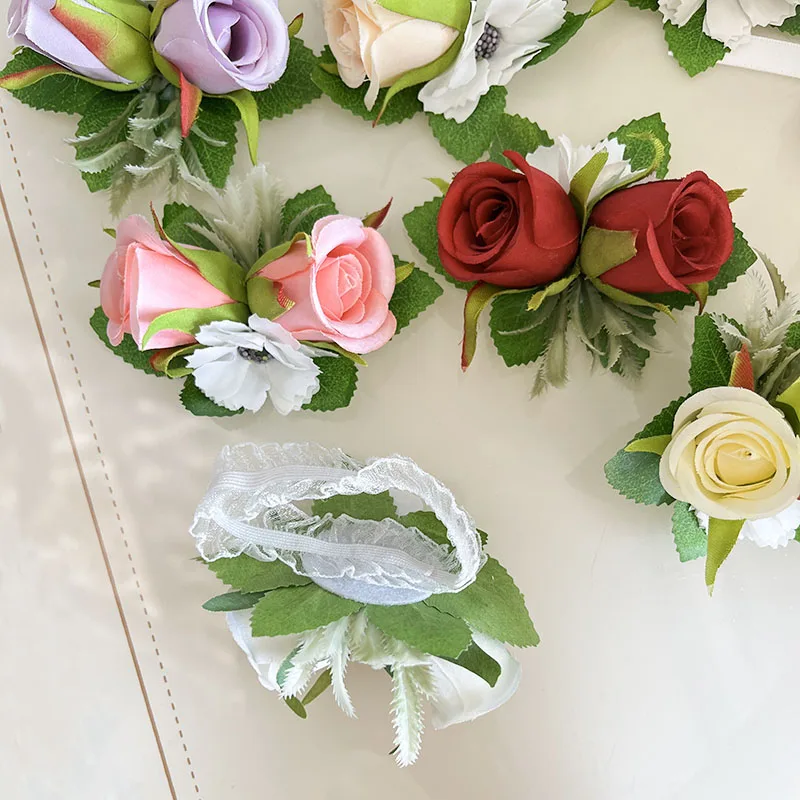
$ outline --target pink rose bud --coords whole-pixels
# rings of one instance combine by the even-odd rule
[[[132,215],[121,222],[117,230],[116,248],[107,261],[102,275],[100,288],[102,309],[108,318],[107,334],[112,345],[118,345],[126,334],[130,334],[140,349],[149,325],[160,315],[182,309],[204,309],[235,302],[232,298],[212,286],[189,261],[168,242],[161,240],[151,225],[140,215]],[[163,349],[196,342],[192,335],[180,331],[165,330],[157,333],[148,341],[146,349]]]
[[[135,0],[79,0],[12,0],[8,16],[9,23],[8,34],[19,45],[30,48],[52,59],[78,75],[103,82],[141,85],[155,73],[149,39],[150,9]]]
[[[308,256],[307,243],[303,240],[294,244],[287,254],[265,266],[257,274],[273,281],[283,294],[296,304],[278,318],[279,323],[299,340],[332,342],[353,353],[364,354],[378,349],[388,342],[395,333],[397,323],[388,306],[395,289],[395,266],[391,250],[382,235],[355,218],[335,215],[320,219],[314,226],[311,239],[312,255]]]
[[[182,73],[189,82],[209,94],[226,94],[240,89],[263,91],[280,78],[286,69],[289,50],[288,28],[274,0],[178,0],[163,13],[153,44],[156,51]]]

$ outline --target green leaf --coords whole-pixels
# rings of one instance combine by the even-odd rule
[[[524,598],[508,573],[497,560],[490,557],[479,573],[474,583],[456,594],[439,594],[429,597],[424,603],[463,620],[475,630],[511,645],[522,647],[535,646],[540,642],[525,605]]]
[[[607,271],[626,262],[634,257],[637,252],[636,245],[637,231],[617,231],[590,226],[586,231],[582,240],[579,258],[582,271],[588,276],[594,278],[598,277]]]
[[[432,132],[444,149],[457,159],[467,164],[473,163],[489,150],[496,130],[505,113],[507,90],[502,86],[494,86],[481,99],[475,111],[464,123],[458,123],[439,115],[429,114],[428,119]]]
[[[209,569],[224,583],[234,589],[244,593],[266,592],[274,589],[295,586],[303,586],[312,582],[308,577],[297,575],[289,566],[278,560],[274,561],[261,561],[243,554],[233,558],[225,558],[206,563]]]
[[[473,641],[467,649],[457,658],[451,658],[445,659],[468,670],[484,680],[489,686],[494,687],[502,671],[502,669],[497,661],[490,656]]]
[[[694,341],[692,350],[690,372],[690,386],[693,394],[709,388],[729,385],[732,368],[732,362],[724,341],[713,319],[707,315],[703,314],[696,317],[695,322]]]
[[[632,453],[651,453],[660,456],[664,453],[672,438],[671,434],[655,436],[639,439],[635,439],[625,448],[625,452]]]
[[[370,622],[388,636],[403,642],[427,654],[448,658],[456,658],[470,646],[472,635],[470,629],[464,621],[441,611],[425,603],[416,603],[411,605],[391,606],[367,606],[367,614]]]
[[[315,85],[335,103],[344,109],[366,120],[374,121],[382,107],[387,90],[383,89],[379,92],[377,100],[372,110],[368,110],[364,104],[364,99],[369,86],[366,82],[356,89],[351,89],[344,84],[338,74],[331,74],[322,65],[335,65],[335,60],[331,54],[330,49],[326,47],[311,74],[311,79]],[[381,117],[379,125],[390,125],[409,119],[422,110],[422,104],[418,98],[418,87],[409,87],[394,96]]]
[[[744,274],[750,266],[755,263],[757,256],[739,229],[734,226],[734,246],[731,256],[721,269],[716,278],[709,283],[708,292],[710,297],[717,294]],[[646,295],[645,297],[655,302],[661,303],[673,309],[681,309],[695,303],[695,296],[689,293],[674,292],[655,295]]]
[[[249,316],[249,309],[245,303],[227,303],[209,308],[189,308],[166,312],[156,317],[149,325],[142,341],[143,348],[147,347],[149,340],[158,333],[167,330],[175,330],[191,335],[196,334],[201,327],[215,321],[231,320],[246,323]]]
[[[211,241],[189,226],[190,222],[210,230],[209,222],[194,207],[174,202],[165,205],[163,212],[162,226],[167,236],[177,242],[210,250],[217,249]]]
[[[569,194],[574,206],[578,209],[579,215],[584,223],[587,218],[589,196],[599,176],[609,159],[609,154],[607,150],[601,150],[593,155],[587,163],[579,169],[572,179],[569,189]]]
[[[223,99],[204,96],[197,119],[188,139],[195,148],[197,155],[209,181],[217,188],[223,188],[232,167],[236,149],[236,124],[239,118],[239,113],[233,104]],[[197,127],[207,136],[223,145],[218,146],[203,139],[194,131]]]
[[[324,412],[336,410],[348,406],[353,398],[357,385],[358,376],[356,364],[352,360],[337,356],[322,356],[314,359],[315,363],[320,367],[320,389],[303,408],[307,410]]]
[[[796,15],[785,20],[777,29],[780,30],[791,35],[800,35],[800,8]]]
[[[703,32],[703,27],[706,11],[705,2],[690,19],[681,28],[670,22],[664,22],[664,35],[671,52],[674,57],[690,76],[695,76],[711,67],[721,60],[729,50],[722,43],[710,37]]]
[[[688,503],[678,501],[675,505],[672,517],[672,528],[676,549],[679,555],[681,562],[685,562],[707,556],[708,537],[706,533],[699,524],[696,516]]]
[[[625,497],[637,503],[648,505],[661,505],[673,502],[673,498],[665,492],[659,477],[659,469],[661,457],[653,453],[641,452],[629,452],[623,447],[605,466],[605,475],[610,485]],[[675,413],[686,398],[682,397],[672,402],[655,417],[633,440],[672,434]]]
[[[215,403],[202,392],[195,383],[193,375],[189,375],[186,379],[182,390],[180,394],[180,400],[184,407],[195,416],[221,417],[234,416],[243,413],[244,409],[240,409],[235,411],[231,411]]]
[[[280,79],[265,91],[253,93],[258,107],[259,115],[262,120],[272,120],[290,114],[321,96],[321,90],[309,79],[318,61],[312,50],[306,46],[301,39],[294,37],[290,41],[290,50],[286,70]]]
[[[652,138],[656,139],[663,148],[664,153],[655,174],[660,180],[667,177],[670,160],[670,143],[668,133],[660,114],[656,113],[647,117],[634,120],[611,133],[608,138],[616,138],[625,148],[625,158],[629,161],[634,172],[638,172],[646,169],[652,165],[655,153]]]
[[[304,707],[307,706],[324,693],[332,685],[332,673],[329,668],[321,674],[303,698],[302,703]]]
[[[490,317],[490,327],[492,339],[498,352],[508,366],[517,366],[532,363],[544,354],[554,333],[558,315],[552,312],[557,298],[547,298],[536,311],[529,311],[528,305],[535,292],[523,292],[500,295],[493,302]]]
[[[233,592],[220,595],[209,600],[201,606],[206,610],[212,612],[224,612],[224,613],[248,609],[254,607],[264,594],[261,592],[251,593]]]
[[[313,503],[313,514],[320,516],[330,513],[335,517],[347,515],[355,519],[381,521],[388,518],[397,519],[397,509],[390,493],[386,491],[375,495],[366,494],[350,495],[336,495],[330,498],[317,500]]]
[[[507,150],[515,151],[525,156],[535,151],[538,147],[552,145],[553,141],[546,132],[535,123],[522,116],[504,114],[496,127],[489,149],[490,159],[509,168],[514,167],[503,154]]]
[[[657,12],[659,9],[658,0],[626,0],[633,7],[643,10],[647,10]]]
[[[93,99],[100,94],[107,98],[117,93],[106,90],[75,77],[67,75],[53,75],[23,89],[11,92],[20,101],[36,109],[67,113],[82,113]],[[0,77],[47,65],[56,64],[51,59],[28,48],[22,48],[0,72]]]
[[[338,213],[335,202],[322,185],[300,193],[292,198],[286,201],[281,213],[281,238],[285,241],[292,239],[299,233],[311,234],[314,224],[322,218]]]
[[[296,697],[283,697],[282,699],[289,709],[293,711],[300,719],[307,719],[307,712],[301,700]]]
[[[312,583],[303,586],[284,588],[279,588],[269,592],[259,601],[252,614],[251,625],[253,636],[280,636],[303,632],[325,626],[360,610],[361,604],[337,596]]]
[[[776,397],[774,404],[783,412],[796,435],[800,435],[800,379],[798,379]]]
[[[572,37],[576,35],[590,16],[590,13],[576,14],[567,11],[562,25],[558,30],[543,40],[548,46],[524,66],[531,67],[545,60],[553,55],[565,45]]]
[[[708,542],[708,547],[705,576],[709,594],[713,593],[717,572],[732,551],[737,542],[745,520],[720,520],[712,517],[709,521]]]
[[[120,344],[116,346],[112,345],[107,336],[107,329],[108,319],[101,307],[97,307],[90,319],[90,324],[100,340],[113,352],[133,367],[149,374],[157,376],[161,374],[154,370],[150,362],[150,358],[153,353],[145,353],[139,350],[135,342],[130,335],[126,334]]]
[[[442,295],[443,290],[435,279],[422,270],[415,268],[408,277],[396,286],[394,293],[389,303],[389,309],[394,315],[397,320],[397,332],[399,332],[431,305]]]

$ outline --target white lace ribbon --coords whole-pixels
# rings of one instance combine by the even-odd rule
[[[473,522],[446,487],[407,458],[395,456],[358,463],[341,451],[313,444],[263,445],[246,444],[223,449],[210,488],[197,510],[191,530],[201,556],[208,561],[246,554],[263,561],[279,560],[334,593],[362,602],[387,605],[412,603],[436,593],[458,592],[473,581],[485,560],[480,538]],[[401,504],[430,509],[445,526],[451,547],[438,545],[415,528],[409,528],[393,519],[379,521],[354,519],[348,516],[314,515],[309,502],[338,495],[377,494],[387,491]]]

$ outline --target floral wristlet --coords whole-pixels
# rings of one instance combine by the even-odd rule
[[[624,125],[595,147],[575,146],[563,135],[555,143],[536,125],[524,120],[504,151],[490,150],[491,160],[469,165],[450,182],[435,180],[443,195],[406,214],[405,226],[414,244],[427,260],[452,283],[466,290],[462,367],[466,370],[475,355],[479,317],[491,305],[489,325],[496,349],[508,366],[536,364],[534,394],[567,381],[569,340],[573,336],[590,354],[593,362],[624,376],[638,378],[655,343],[657,311],[667,315],[698,300],[700,304],[744,273],[756,257],[734,224],[729,206],[744,190],[725,191],[699,170],[679,180],[666,180],[671,144],[660,116],[654,115]]]
[[[531,647],[539,641],[521,594],[504,568],[484,552],[486,537],[443,485],[407,458],[396,456],[359,463],[342,452],[313,444],[247,444],[223,449],[208,493],[198,508],[191,531],[203,561],[232,591],[207,601],[206,610],[227,613],[228,627],[266,688],[279,694],[299,716],[306,718],[308,704],[330,687],[338,705],[350,718],[356,715],[344,678],[350,661],[390,674],[396,761],[403,767],[414,762],[419,754],[427,704],[436,729],[477,718],[508,701],[519,685],[522,670],[505,646]]]
[[[341,215],[321,185],[284,202],[263,166],[254,168],[243,182],[230,181],[224,193],[214,193],[217,209],[203,213],[190,206],[172,203],[152,225],[140,215],[123,219],[116,232],[116,246],[98,283],[102,302],[90,324],[106,345],[131,365],[151,374],[185,380],[180,401],[194,415],[221,416],[259,410],[269,398],[280,415],[301,409],[328,411],[349,405],[356,388],[358,366],[366,363],[362,357],[379,349],[442,294],[435,279],[396,258],[379,230],[390,206],[361,219]]]
[[[682,562],[706,556],[706,582],[711,592],[719,569],[739,539],[747,539],[762,547],[782,548],[800,536],[800,358],[800,298],[787,292],[775,268],[765,259],[773,286],[753,274],[747,312],[741,322],[717,313],[697,317],[689,377],[690,393],[672,402],[605,466],[609,483],[627,498],[646,505],[674,504],[672,527],[676,548]]]

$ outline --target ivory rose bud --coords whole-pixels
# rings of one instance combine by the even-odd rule
[[[193,343],[196,337],[180,331],[166,330],[156,333],[143,348],[142,343],[148,328],[155,318],[165,313],[182,309],[203,309],[236,302],[208,282],[191,262],[166,241],[161,240],[156,232],[142,216],[132,215],[121,222],[117,230],[116,247],[105,265],[100,287],[102,309],[108,318],[107,334],[112,345],[118,345],[126,333],[131,335],[140,349],[160,349]]]
[[[379,349],[396,333],[396,319],[389,309],[389,302],[395,290],[395,267],[391,250],[381,234],[352,217],[334,215],[318,220],[312,231],[310,256],[305,240],[296,242],[285,255],[266,265],[256,274],[274,282],[276,286],[294,305],[277,319],[281,325],[299,340],[332,342],[353,353],[364,354]]]
[[[714,387],[690,396],[679,408],[675,418],[672,438],[661,458],[660,478],[666,492],[711,517],[724,520],[754,520],[770,518],[790,507],[800,495],[800,441],[782,414],[754,391],[736,387]]]
[[[286,69],[289,50],[288,28],[274,0],[178,0],[163,13],[153,44],[155,50],[181,72],[191,84],[210,94],[226,94],[240,89],[263,91],[278,80]]]
[[[447,52],[459,36],[459,31],[443,24],[390,11],[374,0],[323,0],[323,20],[330,48],[339,66],[339,74],[346,85],[355,89],[368,79],[371,85],[364,100],[370,110],[374,105],[380,88],[391,86],[404,74],[435,61]]]
[[[136,0],[62,0],[11,0],[8,16],[8,35],[19,45],[27,47],[47,56],[78,75],[102,82],[140,85],[155,72],[149,40],[150,10]]]

